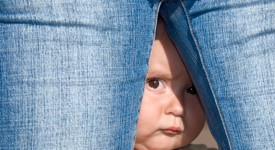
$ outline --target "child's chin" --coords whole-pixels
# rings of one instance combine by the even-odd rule
[[[157,144],[151,145],[152,146],[148,149],[152,150],[150,149],[155,150],[171,150],[183,147],[183,144],[179,143],[177,142],[179,141],[175,141],[171,140],[173,141],[165,140],[167,141],[159,140]]]

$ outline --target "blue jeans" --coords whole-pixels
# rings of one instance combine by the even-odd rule
[[[159,0],[80,0],[76,2],[65,0],[54,1],[10,0],[1,0],[0,5],[0,112],[0,149],[120,149],[124,150],[133,148],[139,109],[150,52],[154,38],[157,17],[159,12],[165,21],[170,35],[185,62],[199,93],[205,108],[210,128],[221,149],[273,149],[275,133],[275,115],[273,110],[275,102],[275,2],[269,1],[248,1],[238,0],[234,1],[222,0],[218,1],[210,0],[191,1],[183,0],[167,0],[163,2]]]

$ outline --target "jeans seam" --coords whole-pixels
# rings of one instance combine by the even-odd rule
[[[230,140],[230,138],[229,138],[226,126],[224,122],[223,116],[222,114],[216,98],[216,95],[214,94],[212,85],[210,83],[209,75],[208,75],[206,70],[205,67],[201,54],[199,50],[200,48],[197,40],[193,31],[192,25],[190,20],[190,16],[189,15],[186,7],[183,1],[181,0],[180,1],[182,6],[186,17],[189,29],[190,32],[193,40],[195,44],[196,48],[198,52],[199,57],[202,65],[202,69],[203,69],[206,76],[206,78],[209,84],[210,90],[214,98],[219,114],[220,117],[222,122],[223,129],[225,133],[227,140],[228,146],[229,144],[229,149],[232,150],[232,146]]]

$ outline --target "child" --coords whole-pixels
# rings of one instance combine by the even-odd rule
[[[204,145],[194,146],[189,145],[198,135],[204,126],[205,120],[204,112],[194,86],[184,65],[176,49],[164,28],[164,24],[160,18],[158,24],[155,41],[154,41],[150,59],[148,72],[143,96],[138,124],[136,140],[135,147],[134,145],[135,150],[163,150],[182,149],[186,150],[201,149],[207,149]]]

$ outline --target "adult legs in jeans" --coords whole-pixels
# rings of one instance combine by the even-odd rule
[[[138,109],[140,103],[150,50],[153,39],[156,18],[159,1],[135,0],[109,1],[80,1],[76,3],[68,1],[49,2],[43,1],[13,1],[5,0],[1,2],[0,21],[0,36],[1,34],[0,53],[1,96],[0,103],[0,149],[131,149],[133,145]],[[162,15],[168,25],[169,31],[187,66],[201,95],[202,100],[208,116],[210,127],[221,149],[271,149],[274,142],[274,92],[274,16],[273,3],[268,1],[233,1],[191,1],[169,0],[162,6]]]
[[[149,56],[154,36],[159,1],[137,0],[80,0],[76,2],[65,0],[52,1],[12,0],[2,0],[0,4],[0,87],[0,149],[93,149],[97,150],[108,149],[132,149],[133,145],[140,102],[147,69]]]
[[[224,0],[220,1],[212,0],[188,1],[180,0],[178,1],[171,1],[164,3],[160,11],[168,26],[169,32],[187,65],[197,87],[208,116],[208,121],[211,130],[221,149],[245,149],[250,150],[259,149],[273,149],[275,133],[275,113],[273,109],[275,106],[275,40],[275,2],[270,0],[264,1],[230,1]]]

